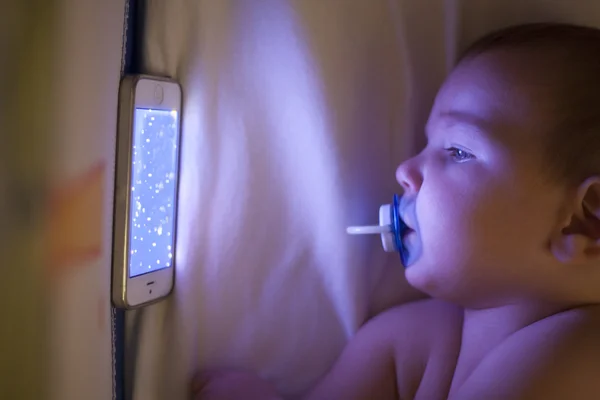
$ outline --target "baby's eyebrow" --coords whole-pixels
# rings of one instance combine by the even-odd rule
[[[455,110],[451,110],[440,113],[439,117],[444,120],[448,121],[452,125],[465,125],[477,131],[482,132],[489,133],[493,132],[492,125],[489,121],[477,116],[470,113]]]

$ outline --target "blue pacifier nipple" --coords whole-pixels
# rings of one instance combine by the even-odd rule
[[[402,264],[406,267],[408,258],[408,251],[402,242],[402,238],[407,228],[406,224],[402,220],[399,215],[399,196],[395,193],[392,204],[385,204],[379,207],[379,225],[375,226],[355,226],[347,228],[347,234],[380,234],[384,251],[389,252],[399,252]]]

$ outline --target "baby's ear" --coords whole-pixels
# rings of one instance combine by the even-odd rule
[[[600,177],[592,177],[583,182],[578,189],[576,195],[567,224],[563,226],[561,231],[552,241],[551,246],[553,254],[561,261],[565,263],[583,264],[591,262],[596,262],[600,261]]]

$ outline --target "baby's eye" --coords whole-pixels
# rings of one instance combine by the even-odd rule
[[[457,162],[464,162],[474,158],[476,157],[470,153],[469,153],[464,150],[455,147],[451,147],[446,149],[452,159]]]

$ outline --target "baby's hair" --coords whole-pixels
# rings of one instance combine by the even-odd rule
[[[528,57],[548,60],[547,67],[539,73],[551,72],[553,128],[547,134],[543,151],[551,178],[570,184],[578,185],[581,181],[593,175],[600,175],[600,29],[561,23],[533,23],[505,28],[491,33],[479,39],[465,51],[460,61],[471,59],[483,53],[499,50],[523,50],[525,64]]]

